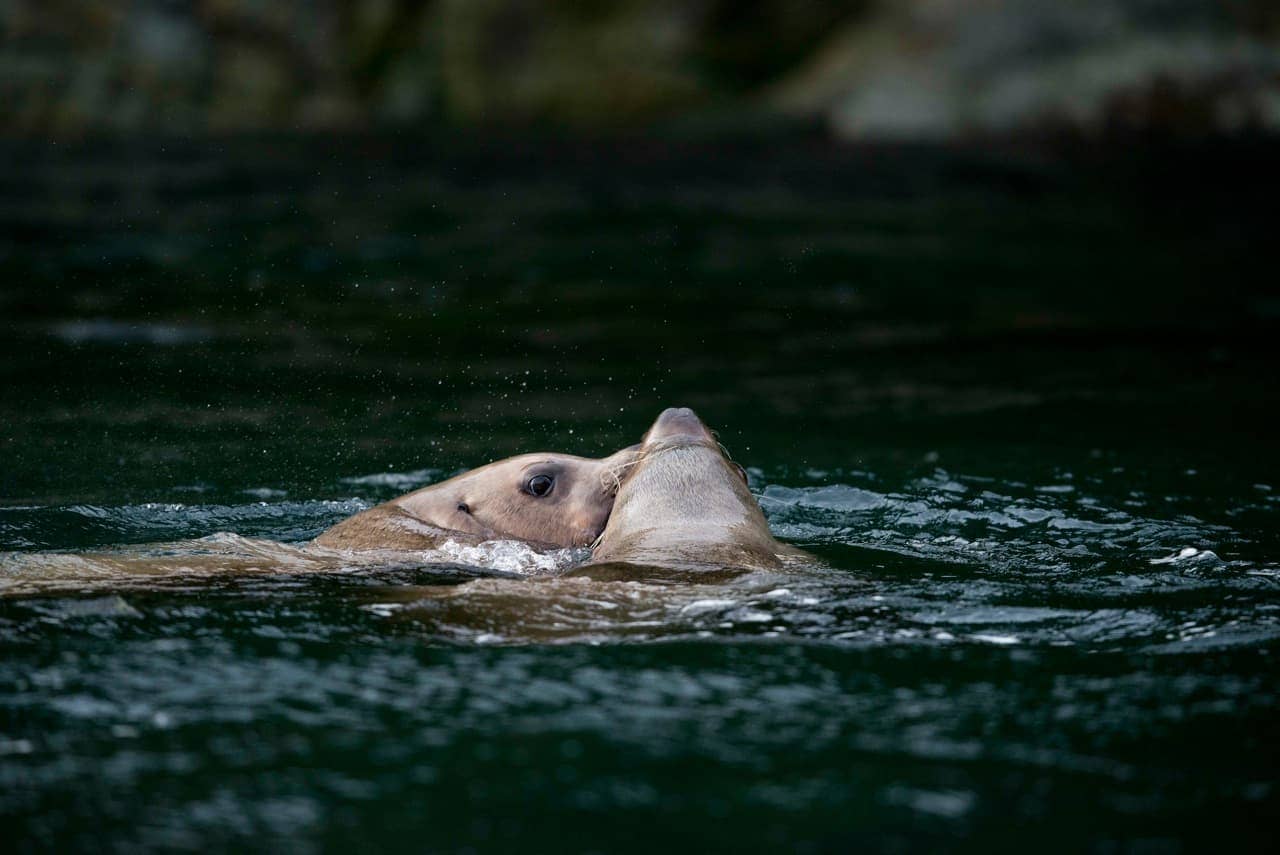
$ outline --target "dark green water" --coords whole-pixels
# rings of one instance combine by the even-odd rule
[[[17,851],[179,849],[629,851],[661,846],[732,851],[960,850],[1169,851],[1272,849],[1280,754],[1280,459],[1275,450],[1280,289],[1269,260],[1276,163],[1271,145],[1062,154],[835,148],[803,140],[714,145],[402,139],[268,139],[56,147],[6,143],[0,176],[0,586],[0,819]],[[47,556],[182,540],[189,551],[225,542],[223,532],[295,544],[354,511],[465,467],[537,447],[593,455],[632,443],[665,405],[694,406],[746,466],[775,533],[824,557],[833,571],[815,578],[689,587],[542,579],[483,579],[450,565],[55,586]]]

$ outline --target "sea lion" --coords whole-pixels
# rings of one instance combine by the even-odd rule
[[[813,560],[805,553],[773,538],[758,502],[748,489],[746,472],[728,456],[706,425],[689,408],[670,408],[661,413],[643,439],[638,452],[623,461],[613,510],[589,561],[592,566],[618,562],[627,564],[689,569],[756,570],[776,569],[797,559]]]
[[[634,456],[637,446],[605,458],[594,459],[554,453],[526,454],[494,462],[392,500],[352,516],[320,534],[313,542],[319,546],[346,550],[389,549],[416,550],[431,549],[447,539],[474,541],[514,539],[546,547],[590,546],[603,531],[611,509],[618,482],[612,475]]]
[[[326,530],[310,543],[290,544],[221,532],[195,540],[125,547],[86,553],[0,553],[0,596],[55,591],[115,590],[168,581],[239,574],[324,572],[356,568],[381,569],[439,562],[468,563],[467,549],[486,540],[520,540],[536,555],[554,549],[589,546],[603,531],[618,484],[616,475],[637,452],[636,445],[600,460],[553,453],[529,454],[498,461],[361,512]],[[459,571],[454,569],[447,584],[459,584]],[[439,556],[423,555],[438,550]]]

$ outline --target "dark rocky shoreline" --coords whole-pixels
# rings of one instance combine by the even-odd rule
[[[953,0],[807,2],[703,0],[598,4],[509,0],[439,0],[433,3],[284,0],[268,4],[239,0],[189,4],[158,0],[72,4],[17,0],[0,6],[0,132],[32,134],[96,132],[205,134],[242,130],[335,130],[452,125],[536,125],[590,129],[642,126],[675,118],[746,124],[786,117],[816,122],[844,138],[956,140],[978,136],[1062,132],[1094,135],[1123,130],[1189,135],[1246,133],[1280,127],[1280,14],[1265,0],[1225,4],[1191,0],[1090,0],[1080,3]]]

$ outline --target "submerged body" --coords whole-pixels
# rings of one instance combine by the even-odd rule
[[[666,409],[651,427],[621,480],[610,518],[592,556],[592,564],[622,563],[676,568],[776,569],[793,560],[810,558],[806,553],[776,541],[755,498],[749,491],[742,468],[728,459],[707,426],[688,408]]]

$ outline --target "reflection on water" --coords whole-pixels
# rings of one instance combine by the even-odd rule
[[[14,142],[0,184],[0,310],[7,322],[0,357],[0,814],[28,849],[358,848],[636,850],[660,840],[714,851],[992,849],[1132,850],[1267,849],[1277,799],[1280,621],[1280,472],[1275,451],[1274,295],[1251,248],[1271,229],[1259,200],[1272,160],[1245,149],[1212,160],[1149,152],[1137,162],[917,150],[835,150],[819,145],[548,147],[382,140],[284,140],[31,151]],[[538,447],[594,456],[630,444],[665,405],[694,406],[744,465],[775,534],[819,556],[822,565],[779,572],[691,576],[578,569],[585,553],[459,542],[435,553],[351,556],[305,543],[336,520],[467,467]]]

